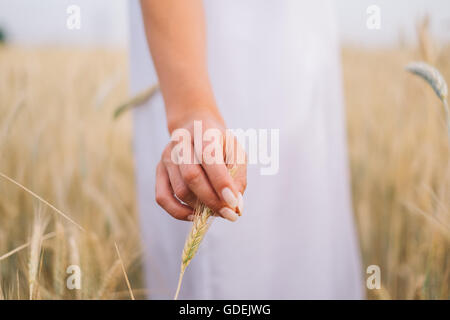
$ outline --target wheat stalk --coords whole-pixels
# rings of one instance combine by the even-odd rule
[[[115,119],[119,118],[122,114],[128,110],[133,108],[144,104],[156,93],[159,88],[159,83],[155,84],[149,88],[139,93],[135,96],[115,109],[115,111],[113,117]]]
[[[121,270],[121,264],[120,259],[116,259],[106,274],[103,278],[100,289],[99,289],[95,299],[107,299],[107,295],[112,292],[114,287],[116,283]]]
[[[188,266],[196,254],[199,248],[200,244],[204,238],[212,222],[215,215],[212,210],[202,203],[198,203],[194,211],[194,215],[192,227],[188,236],[185,243],[182,254],[181,261],[181,268],[179,276],[179,280],[174,298],[177,301],[185,271]],[[234,176],[237,169],[238,168],[234,167],[230,169],[230,173],[232,177]]]
[[[0,177],[6,180],[20,188],[25,191],[44,204],[52,209],[64,218],[76,226],[82,231],[86,231],[85,230],[82,226],[77,223],[66,214],[38,195],[23,185],[6,175],[0,172]]]
[[[39,211],[35,217],[33,224],[33,228],[30,243],[30,250],[28,264],[28,271],[29,293],[29,299],[32,300],[36,297],[37,293],[37,280],[40,264],[41,258],[40,260],[43,237],[43,234],[47,225],[48,221],[47,219],[43,220]]]
[[[448,87],[446,82],[444,78],[440,72],[435,68],[428,64],[423,62],[413,62],[406,67],[406,70],[420,77],[426,81],[433,89],[443,104],[444,109],[446,118],[449,141],[450,144],[450,115],[448,103]]]
[[[417,25],[416,29],[418,37],[419,43],[419,48],[422,56],[425,61],[429,63],[433,63],[436,61],[437,53],[437,49],[434,42],[430,32],[430,15],[425,15],[422,19]]]
[[[5,297],[4,293],[3,295],[2,287],[0,285],[0,300],[6,300]]]
[[[115,247],[118,258],[120,262],[121,267],[126,283],[130,296],[131,299],[134,300],[136,300],[135,299],[131,286],[128,276],[126,272],[125,266],[122,259],[116,242],[114,242]]]

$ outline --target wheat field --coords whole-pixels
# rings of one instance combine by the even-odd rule
[[[130,113],[117,120],[113,119],[114,108],[127,99],[127,52],[95,49],[25,48],[2,46],[0,50],[0,173],[7,175],[58,208],[61,212],[55,211],[4,177],[0,178],[0,299],[116,299],[145,298],[146,293],[141,264],[141,253],[135,197]],[[342,53],[354,205],[364,269],[371,265],[380,265],[382,289],[366,291],[370,299],[448,299],[450,295],[450,155],[440,102],[423,82],[402,70],[407,63],[424,57],[417,49],[368,50],[345,48]],[[66,289],[67,269],[69,265],[79,265],[82,271],[81,290]],[[450,77],[450,50],[443,50],[434,62],[448,81]]]

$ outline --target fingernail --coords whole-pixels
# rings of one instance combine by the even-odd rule
[[[238,219],[238,215],[232,210],[230,208],[224,207],[219,212],[223,218],[227,219],[228,220],[233,222],[237,220]]]
[[[239,191],[238,196],[238,206],[239,214],[240,216],[243,212],[243,197],[241,193]]]
[[[194,219],[194,215],[190,215],[186,218],[190,221],[193,221]]]
[[[235,209],[238,205],[238,200],[232,191],[228,188],[224,188],[222,191],[222,195],[225,201],[228,205],[230,208]]]

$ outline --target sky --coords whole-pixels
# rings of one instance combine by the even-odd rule
[[[86,44],[123,46],[127,45],[127,1],[137,1],[135,0],[49,0],[42,1],[36,0],[0,0],[0,27],[6,30],[8,38],[14,43],[27,44]],[[413,41],[415,37],[415,25],[419,18],[428,13],[431,18],[433,35],[444,41],[450,41],[450,0],[335,0],[337,14],[341,39],[345,42],[367,46],[391,45],[397,43],[400,37],[407,41]],[[66,11],[69,6],[75,4],[81,8],[81,30],[71,30],[67,28],[66,23],[69,15]],[[370,5],[377,5],[380,9],[380,29],[369,30],[366,25],[368,17],[366,10]]]

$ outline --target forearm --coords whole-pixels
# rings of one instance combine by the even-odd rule
[[[196,113],[207,111],[218,115],[214,97],[208,75],[206,52],[206,38],[205,21],[202,0],[141,0],[142,9],[148,42],[159,79],[162,93],[165,101],[168,125],[170,131],[176,128],[182,120]]]

